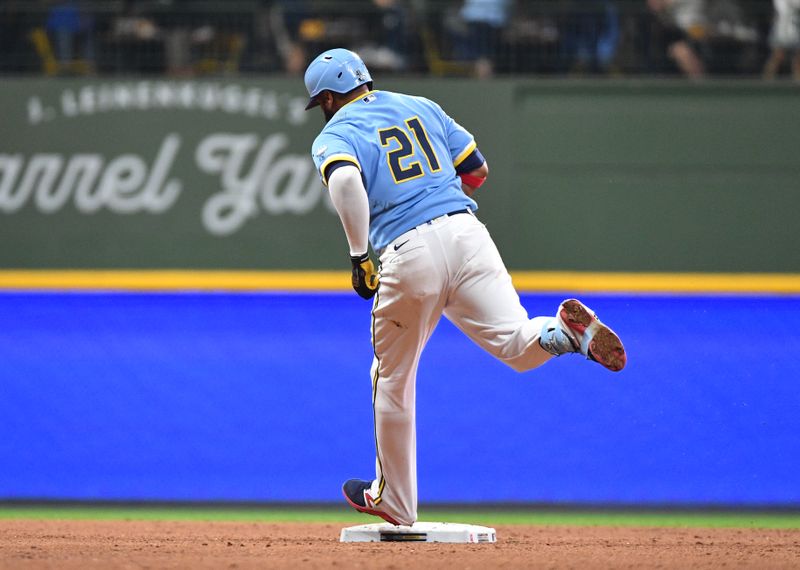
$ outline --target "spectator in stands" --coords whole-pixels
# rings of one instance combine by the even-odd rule
[[[611,0],[585,0],[573,8],[567,16],[561,31],[563,52],[570,62],[571,72],[607,72],[615,56],[620,34],[620,23],[616,4]]]
[[[707,34],[707,24],[705,16],[705,0],[647,0],[648,6],[662,27],[665,35],[668,55],[682,73],[689,78],[698,79],[704,77],[706,73],[705,66],[699,54],[701,44],[705,41]]]
[[[282,60],[285,71],[293,75],[298,75],[304,72],[308,60],[307,40],[319,39],[324,33],[324,25],[321,20],[312,17],[312,9],[308,0],[277,0],[273,3],[270,13],[270,26],[274,37],[277,50]]]
[[[751,73],[758,71],[761,61],[757,44],[759,36],[756,26],[750,23],[747,14],[742,8],[740,0],[707,0],[706,13],[708,36],[708,41],[705,45],[707,51],[703,53],[706,69],[709,74],[735,74],[747,72]]]
[[[81,60],[83,69],[91,69],[95,60],[93,20],[91,15],[81,10],[74,0],[54,2],[47,13],[46,30],[52,39],[56,58],[62,69],[76,68],[74,64],[77,60]]]
[[[408,15],[406,5],[400,0],[372,0],[372,4],[375,10],[374,15],[374,21],[368,21],[371,38],[364,46],[356,46],[356,50],[369,68],[374,69],[394,71],[401,71],[406,68],[408,51],[408,31],[407,27]]]
[[[166,60],[163,30],[160,29],[154,18],[147,14],[143,3],[138,0],[124,0],[121,12],[113,19],[111,30],[111,45],[114,59],[118,69],[140,73],[163,73],[166,69]]]
[[[145,14],[140,2],[133,0],[125,0],[120,14],[118,14],[113,23],[113,35],[117,37],[128,38],[144,41],[149,41],[159,36],[160,32],[158,26],[153,18]]]
[[[161,0],[160,10],[150,18],[146,18],[145,29],[150,31],[155,38],[156,34],[162,38],[167,73],[172,76],[191,76],[194,72],[192,62],[192,49],[195,37],[208,35],[208,27],[200,25],[204,13],[190,10],[192,0]],[[145,17],[142,12],[138,14],[128,14],[132,17]],[[133,34],[133,30],[129,30],[129,36]],[[135,28],[129,19],[128,24]],[[117,28],[118,33],[123,31]],[[119,26],[120,22],[114,22]]]
[[[494,74],[500,49],[503,29],[508,24],[512,0],[465,0],[461,12],[461,17],[468,26],[468,48],[471,53],[466,54],[475,62],[475,75],[479,78],[488,78]]]
[[[24,15],[17,9],[6,2],[0,1],[0,72],[9,73],[18,73],[30,70],[36,64],[32,57],[26,58],[30,41],[27,37],[29,31],[24,20]]]
[[[773,0],[774,10],[774,16],[770,42],[772,50],[763,70],[764,78],[771,79],[776,77],[788,55],[791,54],[791,73],[795,81],[800,81],[800,0]]]

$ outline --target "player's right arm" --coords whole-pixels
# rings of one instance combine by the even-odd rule
[[[489,172],[487,162],[478,149],[474,137],[465,129],[447,114],[436,104],[432,101],[444,122],[444,128],[450,153],[456,173],[461,179],[463,192],[471,197],[480,186],[485,182]]]
[[[458,175],[461,179],[462,183],[462,190],[467,196],[472,197],[475,192],[487,179],[489,171],[487,162],[476,148],[474,152],[476,155],[473,162],[463,168],[460,172],[458,166],[456,169]],[[471,170],[468,168],[482,159],[480,166]]]

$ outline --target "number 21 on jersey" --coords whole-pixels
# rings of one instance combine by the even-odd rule
[[[407,129],[397,126],[378,130],[380,142],[383,147],[395,147],[387,152],[387,162],[395,182],[397,184],[424,176],[425,172],[420,160],[407,161],[416,154],[418,147],[426,159],[429,171],[433,173],[441,170],[441,166],[419,117],[415,116],[404,121]],[[410,131],[413,135],[416,146],[408,133]]]

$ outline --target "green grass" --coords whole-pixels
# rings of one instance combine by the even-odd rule
[[[676,527],[779,528],[789,529],[800,528],[800,513],[762,512],[653,511],[587,511],[530,509],[490,510],[464,508],[466,509],[421,510],[419,520],[453,522],[464,522],[487,525],[505,525],[509,524],[534,525]],[[292,522],[328,522],[362,524],[377,522],[376,518],[360,514],[346,508],[297,508],[257,507],[237,508],[233,507],[101,506],[0,505],[0,519],[134,520]]]

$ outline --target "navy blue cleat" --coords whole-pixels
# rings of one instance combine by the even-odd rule
[[[347,502],[357,511],[379,517],[392,524],[399,526],[401,524],[387,514],[377,509],[371,494],[372,481],[368,481],[356,479],[350,479],[343,484],[342,491]]]

